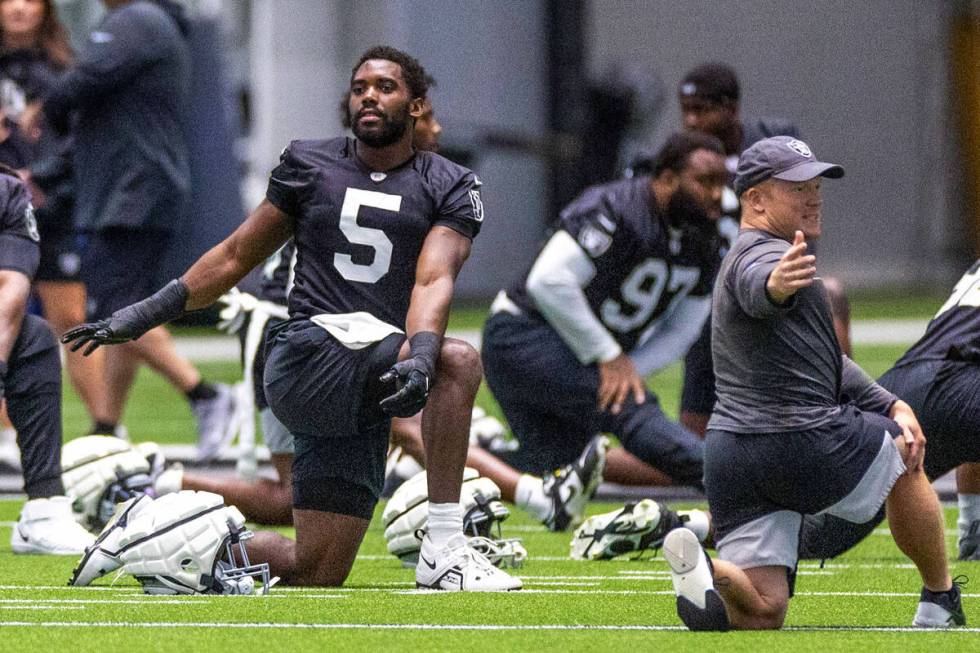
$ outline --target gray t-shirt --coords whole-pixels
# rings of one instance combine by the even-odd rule
[[[712,350],[718,398],[708,428],[739,433],[775,433],[814,428],[830,420],[839,412],[841,404],[852,401],[863,410],[885,414],[897,398],[876,384],[854,363],[842,354],[834,330],[830,307],[821,281],[797,292],[784,305],[776,305],[769,297],[765,287],[768,277],[791,243],[760,230],[742,229],[723,263],[713,293],[712,318]]]

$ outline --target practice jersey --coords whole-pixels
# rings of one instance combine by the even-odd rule
[[[37,270],[40,256],[39,245],[39,236],[33,208],[30,201],[30,195],[24,184],[17,178],[0,172],[0,269],[19,271],[32,279]]]
[[[720,261],[719,250],[720,242],[713,224],[670,226],[650,195],[650,177],[638,177],[590,187],[560,214],[559,226],[574,238],[595,265],[596,273],[584,290],[590,308],[624,351],[632,351],[662,317],[687,296],[709,296]],[[527,274],[506,292],[513,302],[527,312],[537,312],[537,308],[526,290]]]
[[[951,295],[930,322],[924,335],[904,354],[895,367],[925,360],[939,360],[950,359],[980,362],[980,259],[960,278]]]
[[[294,141],[282,152],[279,165],[272,172],[267,193],[268,200],[293,218],[296,253],[293,288],[289,294],[290,316],[309,318],[318,314],[339,314],[366,312],[393,326],[404,329],[418,259],[424,239],[433,226],[445,226],[471,239],[478,234],[484,216],[479,181],[471,171],[430,152],[418,152],[401,166],[383,173],[370,170],[356,156],[356,140],[348,138]]]

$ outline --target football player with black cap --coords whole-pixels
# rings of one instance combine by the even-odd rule
[[[819,161],[804,141],[778,136],[756,142],[741,155],[734,184],[742,209],[739,234],[721,267],[712,300],[712,345],[718,397],[708,428],[705,452],[705,487],[714,524],[718,557],[712,565],[693,532],[683,528],[669,532],[662,547],[671,571],[680,618],[691,630],[774,629],[782,627],[793,586],[802,518],[809,514],[827,514],[856,523],[867,522],[886,503],[895,543],[917,566],[923,585],[913,626],[939,628],[965,624],[958,585],[950,578],[945,552],[944,525],[940,504],[923,470],[925,438],[910,406],[874,382],[842,352],[833,327],[828,299],[805,239],[821,235],[821,182],[845,174],[839,165]]]

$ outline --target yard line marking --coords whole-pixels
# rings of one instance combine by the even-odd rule
[[[310,630],[411,630],[436,631],[687,631],[686,627],[678,625],[550,624],[404,624],[332,623],[250,623],[232,622],[228,623],[202,622],[132,622],[118,621],[76,622],[66,621],[54,622],[0,621],[0,627],[51,628],[140,628],[157,629],[161,628],[200,629],[228,628],[233,629],[287,629]],[[836,632],[840,631],[881,632],[935,633],[935,630],[901,626],[796,626],[782,629],[795,632]],[[942,632],[951,634],[960,633],[980,633],[980,628],[953,628]]]
[[[7,610],[86,610],[85,606],[78,606],[34,605],[11,606],[3,605],[0,609]]]
[[[144,605],[148,603],[161,604],[169,604],[188,605],[188,602],[177,599],[169,599],[148,601],[129,599],[47,599],[38,598],[34,599],[0,599],[0,604],[13,604],[30,603],[34,604],[38,603],[45,604],[139,604]],[[192,603],[202,605],[209,604],[210,600],[199,601],[192,601]]]

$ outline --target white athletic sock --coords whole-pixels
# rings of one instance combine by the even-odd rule
[[[461,509],[459,503],[430,503],[428,518],[428,535],[433,545],[439,548],[443,547],[454,536],[462,534],[463,526]]]
[[[539,477],[522,474],[517,483],[515,494],[515,504],[537,519],[542,521],[548,518],[551,508],[551,503],[543,490],[543,480]]]
[[[980,494],[958,494],[958,500],[959,514],[957,523],[960,538],[966,535],[969,529],[970,524],[975,521],[980,521]]]

